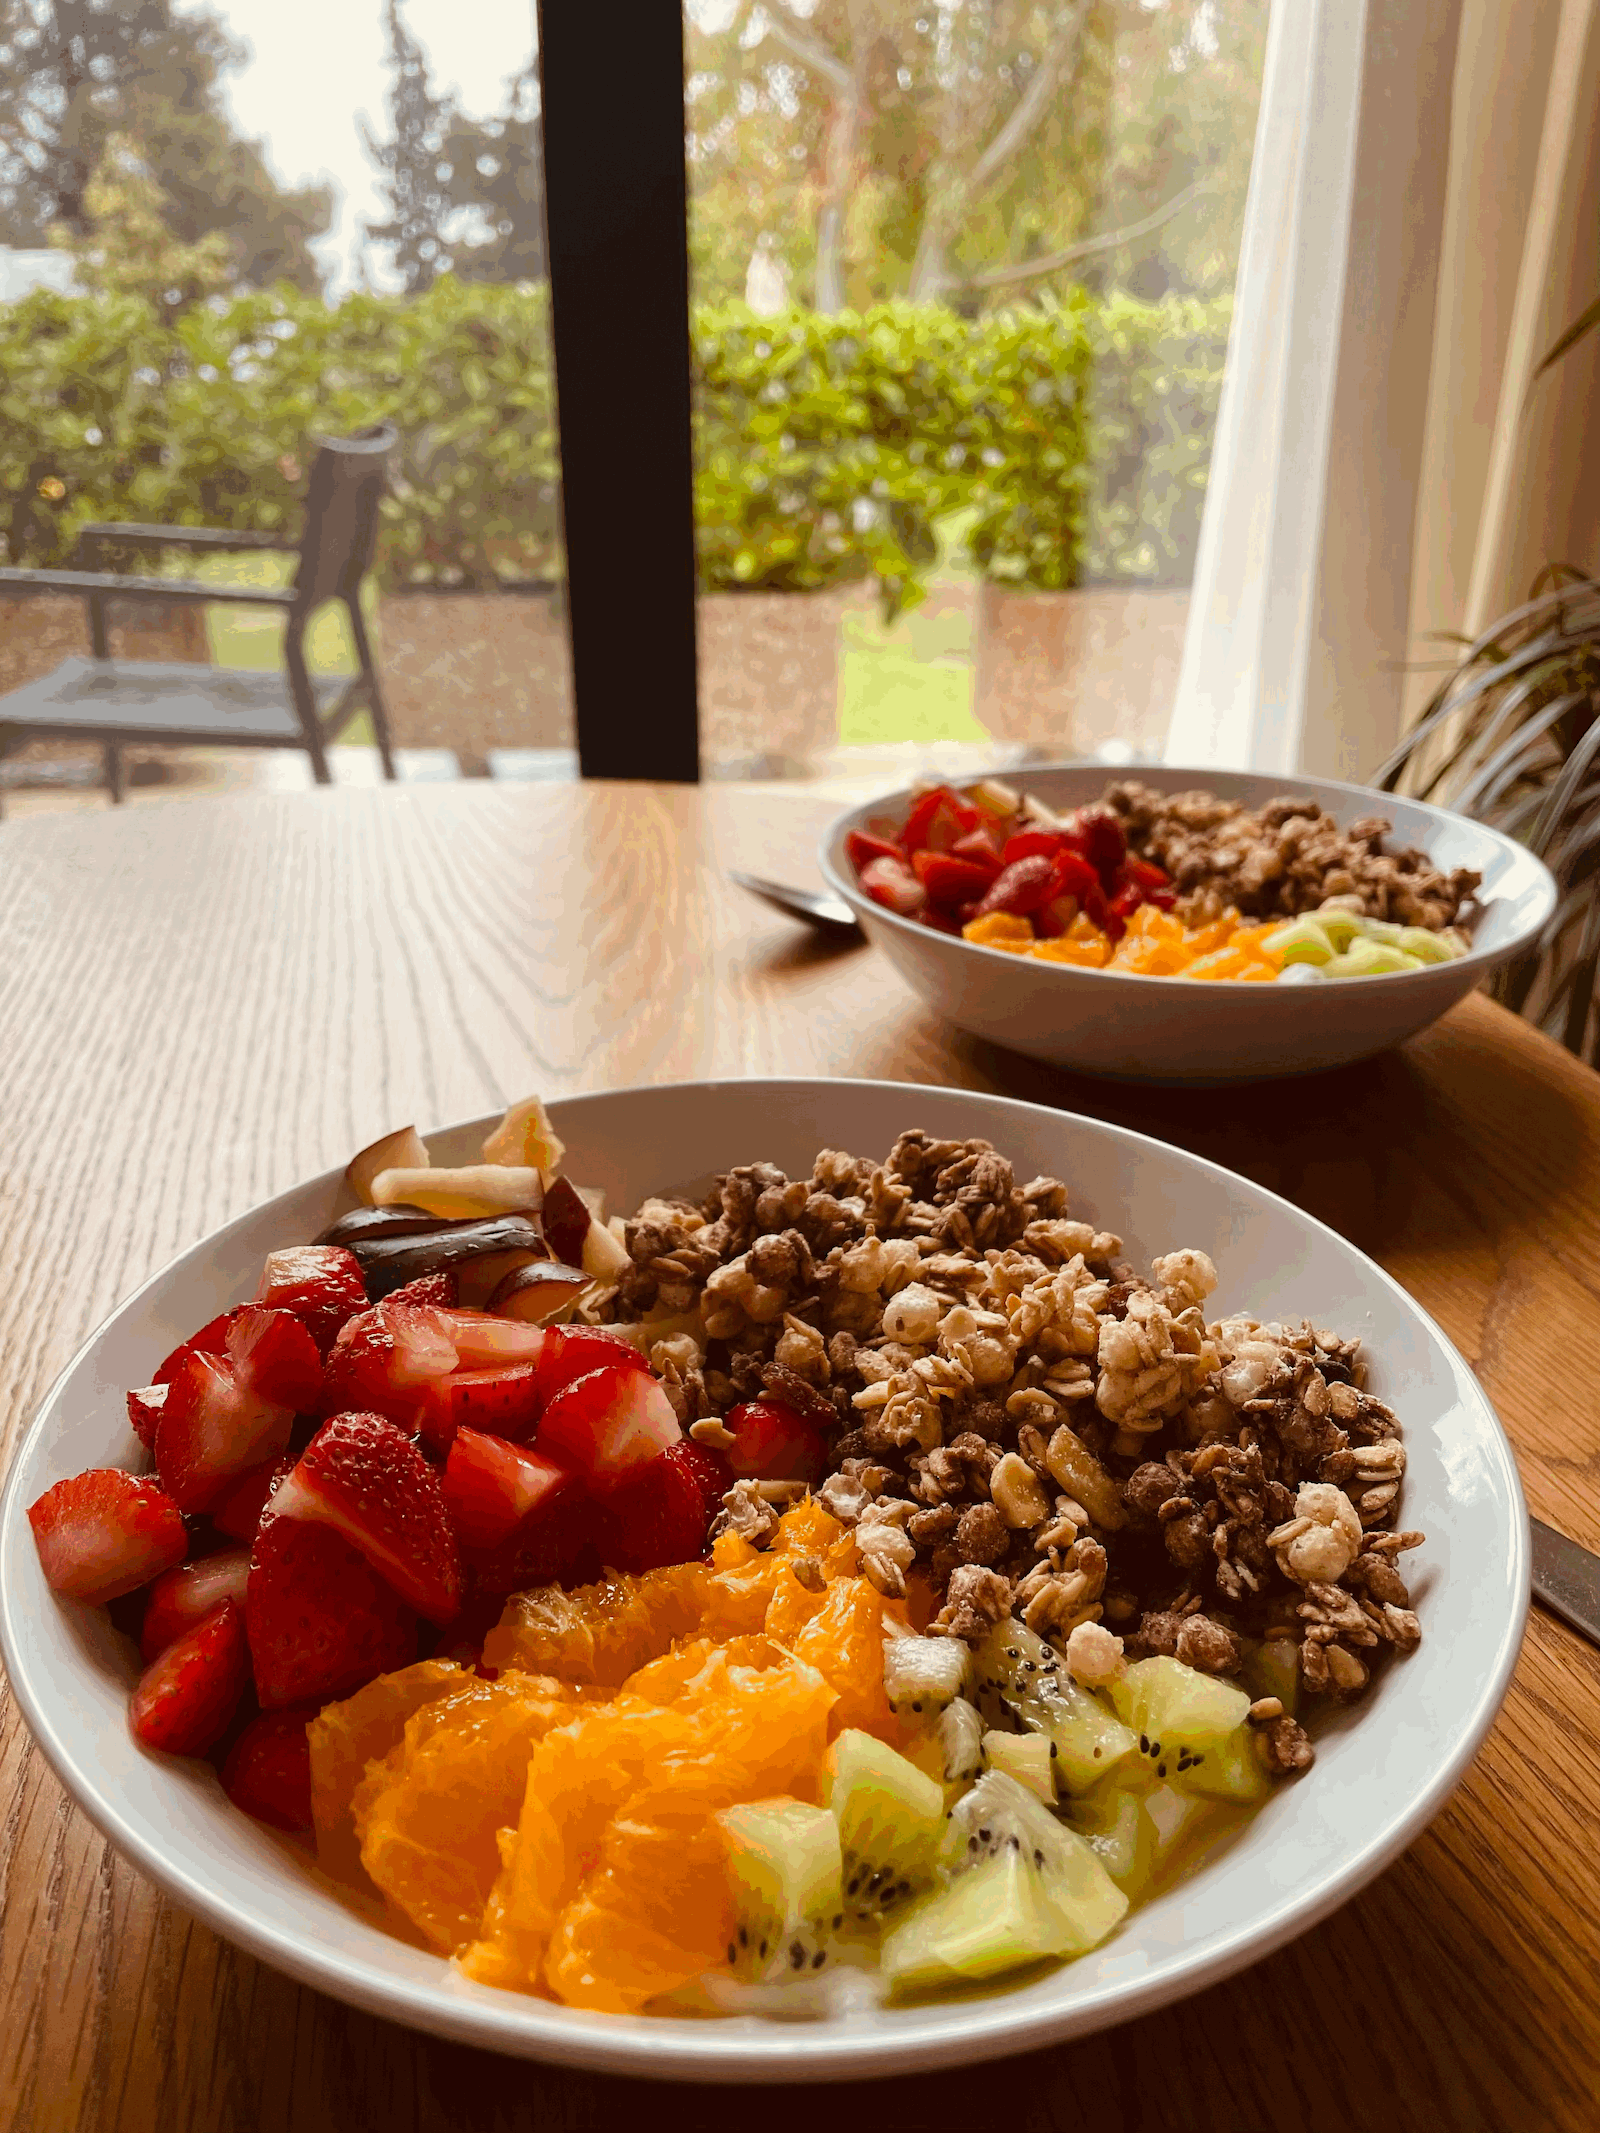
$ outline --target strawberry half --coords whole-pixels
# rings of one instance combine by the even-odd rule
[[[602,1327],[556,1326],[547,1328],[537,1364],[537,1396],[541,1409],[564,1387],[591,1372],[609,1365],[649,1372],[649,1363],[641,1351],[621,1336]]]
[[[322,1387],[321,1410],[324,1414],[358,1411],[376,1413],[408,1426],[426,1385],[456,1369],[459,1358],[443,1311],[430,1305],[405,1303],[391,1297],[346,1322],[330,1352]]]
[[[238,1548],[173,1567],[154,1580],[147,1598],[140,1638],[141,1657],[147,1664],[211,1613],[225,1598],[244,1608],[249,1564],[249,1550]]]
[[[703,1448],[686,1439],[635,1470],[605,1503],[598,1543],[607,1566],[633,1573],[695,1559],[703,1552],[709,1523],[723,1490],[713,1486],[718,1478]]]
[[[447,1451],[462,1426],[516,1442],[532,1435],[540,1409],[534,1363],[518,1363],[505,1368],[474,1371],[457,1371],[424,1387],[413,1417],[423,1441],[435,1451]]]
[[[146,1387],[129,1390],[126,1396],[129,1421],[144,1447],[153,1454],[157,1427],[168,1392],[167,1384],[153,1384]]]
[[[454,1309],[460,1302],[460,1282],[455,1269],[444,1269],[415,1279],[409,1283],[391,1291],[385,1300],[392,1304],[407,1303]]]
[[[535,1363],[544,1345],[545,1331],[542,1327],[477,1310],[455,1309],[438,1313],[444,1328],[456,1350],[459,1365],[468,1369],[496,1368],[513,1363]]]
[[[781,1401],[766,1398],[737,1405],[724,1419],[724,1427],[736,1438],[733,1446],[723,1448],[727,1466],[735,1478],[815,1482],[822,1476],[827,1460],[827,1443],[822,1433],[792,1407]]]
[[[859,877],[860,886],[871,899],[902,916],[913,917],[923,911],[928,901],[927,893],[909,866],[901,859],[875,858],[861,870]]]
[[[309,1704],[261,1713],[244,1728],[222,1764],[220,1779],[225,1794],[236,1807],[258,1820],[292,1833],[312,1827],[311,1778],[307,1726],[319,1707]]]
[[[439,1477],[404,1430],[377,1414],[343,1414],[324,1424],[269,1502],[267,1515],[274,1521],[320,1522],[332,1526],[352,1543],[402,1598],[429,1620],[444,1624],[459,1611],[461,1596],[460,1557]]]
[[[232,1599],[224,1599],[197,1625],[165,1649],[143,1673],[130,1701],[129,1720],[134,1735],[146,1746],[179,1755],[200,1755],[218,1739],[232,1718],[249,1679],[250,1659],[244,1616]]]
[[[444,1498],[461,1543],[471,1550],[493,1551],[554,1494],[570,1486],[570,1475],[551,1459],[472,1428],[460,1428],[452,1441],[443,1479]]]
[[[325,1524],[266,1516],[254,1541],[247,1590],[247,1630],[258,1698],[267,1709],[346,1696],[380,1674],[406,1666],[417,1656],[416,1618],[345,1536]]]
[[[287,1457],[282,1459],[268,1459],[244,1471],[212,1504],[208,1515],[219,1531],[234,1539],[247,1543],[253,1540],[266,1505],[277,1483],[292,1468],[293,1460]]]
[[[618,1485],[635,1470],[683,1439],[678,1420],[662,1386],[648,1370],[609,1364],[575,1380],[556,1395],[542,1415],[537,1434],[537,1449],[583,1476],[601,1492]]]
[[[178,1504],[152,1480],[134,1477],[115,1469],[98,1469],[62,1481],[43,1494],[27,1511],[43,1571],[53,1590],[94,1605],[103,1604],[133,1590],[183,1560],[189,1540]]]
[[[325,1358],[343,1324],[368,1306],[365,1285],[358,1262],[351,1253],[339,1246],[307,1245],[276,1251],[267,1256],[254,1301],[268,1307],[287,1310],[308,1329],[321,1356]]]
[[[314,1404],[321,1385],[322,1365],[309,1332],[291,1314],[251,1304],[230,1315],[225,1353],[219,1356],[191,1346],[170,1381],[157,1425],[155,1453],[158,1472],[174,1500],[186,1511],[207,1510],[245,1471],[279,1455],[287,1445],[296,1412]]]
[[[225,1352],[228,1331],[240,1306],[217,1316],[170,1353],[153,1375],[151,1384],[159,1386],[168,1384],[191,1353],[220,1355]]]

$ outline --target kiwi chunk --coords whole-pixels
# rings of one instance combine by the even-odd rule
[[[1098,1695],[1073,1681],[1060,1654],[1022,1623],[1013,1619],[997,1624],[977,1650],[978,1707],[993,1725],[1011,1723],[1047,1736],[1053,1746],[1056,1784],[1064,1792],[1079,1793],[1102,1781],[1137,1748],[1137,1736]]]
[[[982,1748],[990,1768],[1004,1771],[1029,1789],[1047,1806],[1053,1805],[1056,1796],[1049,1739],[1044,1735],[1035,1733],[1022,1734],[993,1730],[983,1735]]]
[[[984,1979],[1059,1954],[1060,1917],[1043,1893],[1036,1873],[1013,1851],[992,1857],[916,1905],[885,1935],[880,1958],[882,1972],[891,1992],[903,1992]]]
[[[809,1974],[824,1967],[844,1921],[841,1888],[841,1853],[837,1823],[829,1810],[782,1798],[733,1806],[716,1816],[724,1835],[736,1926],[726,1954],[733,1975],[753,1983]]]
[[[896,1712],[935,1717],[954,1700],[967,1694],[972,1663],[966,1645],[956,1638],[907,1636],[889,1639],[884,1648],[884,1683],[890,1705]]]
[[[1253,1801],[1264,1796],[1270,1784],[1245,1722],[1251,1698],[1243,1689],[1191,1668],[1168,1656],[1158,1656],[1136,1663],[1111,1689],[1118,1713],[1136,1733],[1139,1756],[1158,1780],[1204,1796]]]
[[[1158,1831],[1141,1792],[1111,1782],[1073,1800],[1070,1811],[1071,1826],[1086,1840],[1109,1876],[1131,1901],[1138,1899],[1154,1876],[1159,1848]]]
[[[843,1909],[848,1920],[879,1920],[933,1880],[943,1831],[945,1799],[943,1785],[887,1745],[861,1730],[845,1729],[833,1744],[824,1767],[824,1795],[837,1828],[842,1858]]]
[[[1242,1684],[1253,1697],[1277,1697],[1290,1716],[1298,1714],[1300,1686],[1300,1644],[1293,1637],[1261,1640],[1246,1651],[1241,1676]]]
[[[1004,1771],[989,1770],[951,1810],[940,1859],[947,1872],[971,1871],[986,1859],[1011,1851],[1039,1876],[1042,1894],[1061,1917],[1057,1954],[1078,1954],[1098,1943],[1118,1923],[1128,1908],[1128,1898],[1116,1887],[1084,1838],[1063,1822],[1026,1787]]]

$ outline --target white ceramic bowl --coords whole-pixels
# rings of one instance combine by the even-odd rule
[[[1421,847],[1443,868],[1468,867],[1482,874],[1484,909],[1466,957],[1422,970],[1324,985],[1156,978],[1051,964],[974,944],[893,914],[863,894],[845,850],[847,834],[879,818],[903,821],[912,800],[909,790],[852,810],[834,821],[821,845],[821,870],[905,980],[956,1025],[1050,1064],[1115,1078],[1178,1083],[1230,1082],[1307,1073],[1344,1064],[1388,1048],[1426,1027],[1477,986],[1489,971],[1531,944],[1555,907],[1555,883],[1541,862],[1501,833],[1431,806],[1331,781],[1206,770],[1141,767],[1127,774],[1168,793],[1202,787],[1254,807],[1282,793],[1314,798],[1341,823],[1377,813],[1391,820],[1396,844]],[[1076,765],[1008,773],[1008,780],[1060,812],[1095,800],[1119,774],[1103,765]]]
[[[147,1756],[131,1741],[124,1712],[137,1657],[100,1612],[55,1600],[41,1574],[24,1510],[48,1485],[87,1466],[138,1460],[122,1397],[178,1339],[251,1289],[266,1250],[315,1235],[343,1201],[334,1171],[238,1218],[159,1273],[108,1320],[57,1380],[18,1453],[0,1511],[0,1645],[16,1696],[53,1769],[98,1828],[181,1905],[259,1957],[320,1989],[394,2019],[491,2049],[642,2076],[772,2082],[889,2074],[1025,2050],[1095,2030],[1194,1991],[1252,1962],[1328,1914],[1393,1860],[1436,1813],[1466,1769],[1500,1705],[1520,1642],[1528,1591],[1526,1518],[1512,1456],[1486,1397],[1444,1335],[1393,1281],[1335,1234],[1275,1196],[1211,1164],[1117,1127],[991,1096],[890,1084],[739,1080],[596,1095],[552,1105],[574,1176],[629,1209],[651,1190],[696,1184],[734,1163],[766,1158],[804,1175],[822,1145],[881,1156],[904,1127],[993,1139],[1025,1176],[1051,1171],[1071,1182],[1076,1212],[1118,1230],[1139,1262],[1179,1243],[1208,1250],[1221,1273],[1220,1307],[1326,1323],[1369,1342],[1374,1387],[1399,1410],[1410,1451],[1403,1515],[1429,1539],[1406,1563],[1425,1631],[1420,1649],[1384,1674],[1363,1706],[1321,1729],[1315,1769],[1271,1797],[1259,1814],[1187,1879],[1132,1915],[1108,1943],[1076,1963],[1006,1990],[810,2023],[617,2017],[585,2013],[465,1982],[444,1961],[388,1936],[322,1886],[291,1848],[229,1806],[208,1764]],[[485,1130],[483,1121],[431,1137],[436,1161],[467,1159]]]

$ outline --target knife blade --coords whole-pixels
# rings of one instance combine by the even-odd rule
[[[1591,1641],[1600,1646],[1600,1557],[1535,1518],[1530,1519],[1532,1546],[1532,1590],[1541,1601]]]

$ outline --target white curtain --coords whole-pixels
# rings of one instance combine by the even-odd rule
[[[1594,119],[1600,104],[1600,0],[1277,0],[1273,14],[1229,358],[1180,681],[1166,750],[1168,761],[1364,777],[1375,768],[1436,678],[1440,634],[1475,630],[1522,598],[1542,561],[1594,559],[1600,427],[1583,418],[1600,374],[1592,347],[1529,392],[1537,357],[1600,284],[1600,168]]]

